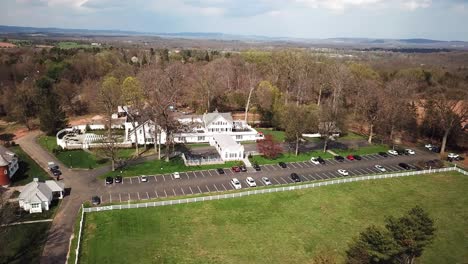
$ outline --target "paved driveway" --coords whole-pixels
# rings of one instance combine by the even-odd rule
[[[225,173],[220,175],[216,170],[208,170],[192,172],[186,172],[180,173],[180,179],[175,179],[171,174],[155,175],[148,175],[148,182],[142,182],[140,177],[124,178],[123,182],[106,185],[102,179],[96,189],[96,195],[100,196],[103,203],[116,203],[140,200],[144,200],[174,196],[194,195],[196,194],[228,191],[235,189],[230,182],[232,178],[238,178],[241,182],[242,188],[249,188],[244,180],[249,176],[255,179],[258,186],[265,186],[261,179],[263,177],[268,177],[273,185],[282,185],[294,183],[294,181],[290,178],[290,174],[294,172],[299,175],[302,181],[315,181],[345,177],[338,173],[338,169],[346,169],[349,173],[348,177],[361,175],[383,173],[375,168],[377,164],[382,165],[388,172],[405,171],[397,164],[404,162],[414,166],[419,161],[424,161],[437,158],[437,155],[422,150],[418,150],[416,155],[404,156],[390,156],[386,158],[376,154],[362,156],[362,161],[354,161],[344,160],[342,163],[334,160],[327,160],[325,165],[316,165],[309,161],[289,163],[287,168],[281,168],[278,164],[265,165],[261,166],[262,171],[252,171],[235,173],[228,169],[224,169]]]

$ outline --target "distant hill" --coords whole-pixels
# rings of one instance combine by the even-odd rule
[[[314,39],[283,37],[271,37],[255,35],[242,35],[228,34],[216,32],[190,32],[168,33],[142,32],[132,31],[110,30],[75,29],[53,28],[47,28],[25,27],[0,25],[0,35],[21,34],[31,36],[55,36],[60,35],[64,36],[71,35],[96,36],[155,36],[163,38],[196,39],[210,40],[233,41],[268,43],[277,42],[282,43],[294,43],[308,45],[330,46],[334,47],[339,46],[365,48],[389,48],[393,49],[404,48],[456,49],[468,49],[468,42],[460,41],[445,41],[419,38],[403,39],[388,39],[366,38],[340,38]]]

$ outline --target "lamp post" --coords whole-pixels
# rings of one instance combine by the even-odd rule
[[[70,153],[69,156],[70,168],[72,169],[73,166],[72,161],[72,156]]]

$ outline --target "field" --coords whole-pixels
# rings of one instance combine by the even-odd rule
[[[435,221],[437,229],[436,240],[424,253],[419,263],[466,263],[468,259],[466,248],[468,244],[468,210],[466,206],[468,202],[468,177],[454,173],[447,173],[335,185],[307,190],[261,195],[217,201],[155,208],[112,211],[87,214],[79,263],[311,263],[316,254],[331,256],[340,262],[344,261],[344,252],[352,238],[371,224],[382,225],[385,217],[390,215],[399,216],[417,204],[426,209]]]
[[[81,44],[74,42],[59,42],[57,46],[62,49],[66,49],[81,48],[91,48],[94,47],[88,44]]]
[[[53,153],[53,149],[57,148],[56,138],[53,136],[40,136],[37,140],[40,145],[45,149],[51,153],[67,167],[80,168],[95,168],[106,164],[110,164],[108,160],[97,155],[95,153],[82,150],[73,150],[63,151],[56,154]],[[122,159],[127,159],[133,156],[136,150],[132,149],[119,149],[118,153],[118,157]]]
[[[11,264],[34,263],[39,263],[39,259],[42,252],[43,246],[47,237],[47,233],[51,223],[46,222],[44,223],[27,224],[8,227],[1,227],[6,229],[0,233],[0,240],[2,244],[0,248],[0,264]]]
[[[172,158],[168,163],[163,160],[153,160],[149,161],[139,164],[127,167],[122,172],[118,171],[110,172],[101,176],[101,178],[105,178],[107,176],[113,176],[120,175],[124,177],[130,177],[140,175],[145,175],[164,174],[168,173],[177,172],[191,171],[212,169],[221,168],[229,168],[233,166],[239,165],[239,161],[235,161],[225,162],[224,164],[214,165],[190,166],[185,166],[185,165],[182,159],[177,157],[178,158]]]
[[[26,184],[30,182],[35,178],[39,178],[41,180],[45,180],[50,179],[50,176],[33,160],[18,146],[13,147],[9,149],[18,155],[20,161],[19,166],[20,166],[18,170],[15,174],[13,178],[12,186],[18,185],[22,185]]]

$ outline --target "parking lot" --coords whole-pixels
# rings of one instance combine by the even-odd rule
[[[268,177],[273,185],[282,185],[295,183],[290,177],[291,172],[297,173],[303,182],[317,181],[345,177],[383,173],[374,167],[377,164],[381,165],[386,169],[388,173],[400,171],[405,171],[397,164],[404,162],[415,168],[415,164],[419,161],[425,161],[437,158],[434,154],[420,150],[416,155],[383,157],[377,154],[363,155],[360,161],[355,160],[351,161],[346,159],[342,162],[331,160],[326,160],[326,164],[313,164],[311,161],[287,163],[287,168],[281,168],[278,164],[262,165],[260,171],[255,171],[251,169],[247,172],[234,172],[228,169],[224,169],[225,173],[220,175],[216,170],[212,170],[185,172],[180,172],[180,179],[175,179],[171,174],[157,175],[147,175],[147,182],[142,182],[140,177],[136,177],[124,178],[122,183],[115,183],[107,185],[102,180],[102,188],[99,188],[99,195],[102,203],[116,203],[140,200],[145,200],[175,196],[195,195],[203,193],[209,193],[229,191],[235,189],[230,182],[232,178],[239,178],[243,189],[249,188],[244,180],[249,176],[255,179],[258,187],[266,185],[261,181],[261,177]],[[344,176],[338,173],[338,169],[346,169],[350,175]]]

